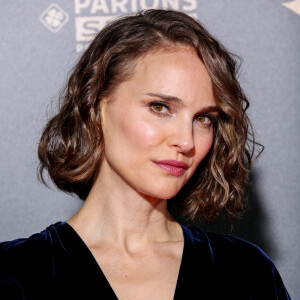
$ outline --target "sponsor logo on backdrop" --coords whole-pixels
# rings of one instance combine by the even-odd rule
[[[135,13],[142,10],[153,8],[160,8],[178,10],[185,12],[195,18],[197,18],[197,13],[196,15],[198,0],[74,0],[75,18],[76,47],[76,51],[80,52],[86,49],[93,37],[108,23],[115,18],[121,15]]]
[[[69,17],[67,13],[60,7],[56,4],[51,4],[41,15],[40,17],[40,21],[52,32],[57,32],[66,24],[69,19]]]
[[[281,4],[283,5],[299,15],[300,15],[300,0],[294,0],[294,1],[283,3]]]
[[[195,18],[197,18],[197,12],[198,0],[74,0],[75,26],[76,52],[80,52],[86,49],[93,37],[108,23],[115,18],[121,15],[135,13],[141,10],[153,8],[160,8],[178,10],[185,12]],[[58,5],[53,3],[42,13],[39,19],[51,32],[56,33],[69,21],[69,15]],[[283,3],[281,4],[299,15],[300,15],[300,0],[293,0],[293,1]]]

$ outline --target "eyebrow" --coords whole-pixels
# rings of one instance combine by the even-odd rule
[[[184,104],[183,100],[175,96],[168,95],[159,93],[147,93],[146,95],[153,97],[160,98],[160,99],[172,102],[174,102],[180,105],[180,106],[184,106]],[[208,107],[203,107],[201,110],[201,112],[209,112],[207,111],[214,112],[219,112],[220,110],[220,108],[216,106],[206,106]]]
[[[185,105],[184,104],[182,100],[183,99],[177,98],[179,97],[164,94],[158,93],[147,93],[148,96],[155,97],[159,98],[163,100],[174,102],[180,105],[181,106]]]

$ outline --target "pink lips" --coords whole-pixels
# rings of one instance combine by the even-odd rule
[[[164,170],[167,174],[171,175],[178,176],[182,175],[188,168],[188,165],[184,162],[173,160],[163,160],[159,161],[153,161],[157,166]]]

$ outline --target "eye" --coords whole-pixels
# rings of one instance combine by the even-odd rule
[[[161,114],[166,114],[169,109],[168,105],[164,103],[158,102],[154,101],[156,102],[151,102],[148,104],[151,109],[152,110],[156,113]]]
[[[204,124],[209,124],[211,123],[211,119],[206,116],[198,116],[197,119],[198,122]]]
[[[164,107],[163,106],[159,104],[156,104],[151,107],[155,110],[155,111],[160,112],[162,111]]]
[[[200,126],[207,128],[210,128],[215,121],[216,121],[214,117],[212,116],[204,115],[200,115],[196,117],[196,120]]]

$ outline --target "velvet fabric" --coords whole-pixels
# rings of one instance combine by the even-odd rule
[[[117,299],[113,290],[89,249],[74,229],[67,222],[57,222],[41,232],[26,238],[0,243],[0,299],[113,299]],[[197,227],[188,227],[181,225],[184,237],[184,247],[181,264],[174,297],[175,300],[184,299],[240,299],[269,299],[290,299],[279,274],[269,257],[258,247],[237,237],[205,231]],[[165,274],[158,274],[159,277]]]

